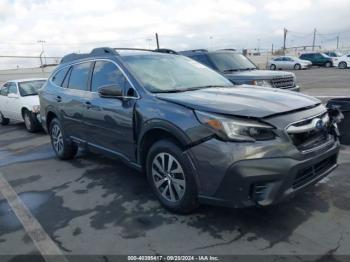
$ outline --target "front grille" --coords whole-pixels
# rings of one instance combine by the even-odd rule
[[[296,189],[301,187],[318,177],[328,170],[336,164],[337,156],[338,155],[334,155],[321,161],[317,163],[298,172],[293,183],[293,189]]]
[[[329,120],[328,113],[324,113],[323,115],[318,116],[293,124],[287,128],[287,132],[293,143],[299,151],[304,151],[319,147],[320,146],[330,140],[332,137],[330,134],[331,125]],[[317,129],[316,122],[322,120],[323,127]]]
[[[291,88],[295,86],[294,79],[294,77],[290,76],[287,77],[275,78],[272,80],[272,83],[273,87],[278,88],[286,89]]]

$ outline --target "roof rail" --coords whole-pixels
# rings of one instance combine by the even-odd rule
[[[206,49],[194,49],[192,50],[187,50],[181,51],[178,53],[182,53],[197,52],[208,52],[208,50]]]
[[[65,56],[61,59],[60,63],[65,63],[76,60],[81,59],[87,58],[95,56],[112,55],[118,55],[118,53],[112,48],[106,47],[102,47],[100,48],[96,48],[94,49],[89,53],[82,54],[72,53]]]
[[[148,51],[153,52],[154,50],[149,49],[135,48],[114,48],[114,50],[129,50],[134,51],[132,50],[137,51]]]
[[[222,49],[218,49],[217,51],[238,51],[236,49],[230,48],[226,48]]]
[[[154,52],[164,53],[171,54],[178,54],[177,52],[171,49],[161,48],[157,49],[155,49]]]

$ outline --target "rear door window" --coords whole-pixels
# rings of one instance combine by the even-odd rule
[[[88,91],[89,87],[88,82],[91,64],[91,62],[84,62],[72,66],[72,67],[69,80],[68,88],[77,90]]]

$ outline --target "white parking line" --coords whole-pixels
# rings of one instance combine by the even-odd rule
[[[40,253],[46,262],[69,262],[63,255],[61,251],[45,231],[40,224],[35,218],[24,204],[17,194],[1,173],[0,174],[0,192],[7,201],[13,211],[16,215],[19,220],[27,233],[38,249]]]

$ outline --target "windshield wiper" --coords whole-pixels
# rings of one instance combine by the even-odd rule
[[[232,72],[240,71],[243,69],[226,69],[228,70],[224,70],[223,73],[227,73]]]
[[[177,93],[190,91],[194,91],[208,88],[225,87],[229,87],[231,86],[221,85],[208,85],[204,86],[192,87],[181,89],[164,90],[161,90],[154,93]]]

